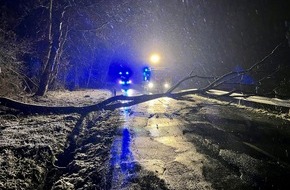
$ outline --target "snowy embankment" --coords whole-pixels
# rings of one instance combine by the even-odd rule
[[[252,108],[256,108],[263,109],[263,110],[278,113],[282,113],[287,115],[290,116],[290,99],[286,100],[277,98],[271,98],[260,96],[249,96],[245,94],[237,93],[231,93],[227,91],[221,90],[212,89],[205,92],[209,95],[210,95],[210,98],[236,104],[240,106],[244,106]],[[183,92],[194,91],[198,89],[188,89],[186,90],[182,90],[179,92]]]
[[[105,112],[100,111],[84,116],[74,113],[70,114],[26,115],[20,113],[17,115],[13,115],[7,111],[4,107],[0,107],[0,189],[73,189],[80,186],[86,182],[95,185],[101,181],[102,177],[107,172],[96,173],[97,170],[104,171],[104,166],[102,160],[108,159],[108,153],[99,154],[102,151],[109,151],[115,128],[118,126],[119,117],[117,113]],[[106,90],[81,90],[77,91],[55,91],[49,92],[45,97],[13,97],[26,103],[48,106],[81,106],[94,104],[98,103],[111,96],[111,92]],[[102,124],[108,120],[108,125]],[[86,148],[87,152],[81,153]],[[62,156],[65,152],[68,156]],[[95,160],[101,160],[98,162],[92,162]],[[109,114],[111,120],[107,119]],[[71,177],[73,172],[75,178]],[[93,174],[94,178],[88,178],[92,176]],[[71,144],[74,145],[73,149]]]
[[[255,108],[260,108],[273,111],[277,111],[281,113],[285,113],[290,114],[290,100],[286,100],[275,98],[271,98],[259,96],[247,96],[243,94],[237,93],[233,93],[229,96],[222,96],[227,94],[230,92],[219,90],[209,90],[207,93],[211,95],[216,95],[220,96],[222,100],[232,101],[240,105],[243,105]]]
[[[285,100],[277,98],[271,98],[259,96],[255,96],[243,97],[241,96],[245,96],[245,95],[238,93],[234,93],[229,96],[235,98],[233,99],[243,100],[245,101],[258,103],[271,105],[285,107],[290,108],[290,100]],[[220,95],[224,95],[230,92],[219,90],[209,90],[208,93],[211,94]]]

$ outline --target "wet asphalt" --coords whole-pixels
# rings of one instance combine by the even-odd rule
[[[289,121],[270,115],[228,105],[222,105],[193,96],[184,101],[176,100],[169,98],[162,98],[119,110],[124,121],[114,142],[111,150],[112,158],[111,167],[113,168],[112,189],[145,189],[149,187],[153,189],[284,189],[289,186],[290,172],[290,161],[288,152],[290,151],[290,129]],[[148,186],[150,183],[155,185]]]

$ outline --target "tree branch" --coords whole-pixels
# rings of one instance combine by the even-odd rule
[[[280,46],[284,43],[285,43],[286,40],[284,40],[276,46],[269,54],[259,61],[257,62],[249,68],[243,71],[234,72],[230,72],[223,75],[217,79],[209,85],[202,89],[203,90],[207,90],[212,88],[218,83],[222,81],[225,82],[229,80],[230,79],[224,80],[224,79],[229,76],[234,75],[243,75],[250,72],[251,71],[259,66],[263,63],[277,51]]]
[[[207,86],[203,88],[197,90],[197,89],[184,92],[183,93],[183,94],[199,92],[200,94],[201,92],[203,93],[207,91],[208,90],[221,85],[228,81],[232,80],[232,79],[237,77],[241,75],[244,75],[250,72],[262,64],[269,58],[277,51],[279,47],[281,47],[283,43],[285,43],[286,40],[284,40],[276,46],[270,53],[259,61],[254,64],[249,68],[243,71],[235,71],[229,72],[221,76],[216,79],[214,78],[216,77],[209,77],[194,75],[192,77],[192,73],[191,71],[190,75],[184,78],[178,82],[165,93],[169,94],[167,93],[172,93],[180,84],[188,80],[193,78],[210,79],[215,79],[215,80]],[[230,78],[226,78],[230,76],[233,76]]]

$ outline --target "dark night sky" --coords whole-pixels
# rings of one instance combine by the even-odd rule
[[[249,1],[242,0],[236,1],[220,1],[208,0],[187,1],[173,0],[169,1],[161,0],[154,1],[137,1],[138,3],[129,4],[124,10],[129,9],[128,17],[124,18],[129,20],[129,26],[121,25],[119,29],[117,24],[116,30],[110,30],[112,44],[116,44],[117,54],[127,54],[132,59],[148,60],[148,55],[152,52],[159,52],[163,58],[161,63],[165,66],[172,65],[178,65],[177,69],[182,70],[181,74],[195,69],[196,74],[214,74],[219,75],[225,72],[233,70],[237,66],[244,68],[248,67],[268,54],[278,44],[285,39],[285,30],[284,21],[290,18],[289,12],[290,6],[288,1],[267,1],[263,0]],[[118,49],[120,40],[125,41]]]
[[[150,32],[137,34],[137,39],[143,39],[137,42],[137,46],[141,45],[142,51],[150,51],[155,48],[164,52],[164,56],[170,58],[165,60],[182,66],[186,70],[192,68],[197,70],[197,74],[201,72],[201,67],[205,67],[209,72],[216,71],[218,73],[225,72],[225,69],[231,70],[236,65],[247,67],[270,52],[277,44],[285,38],[285,32],[284,21],[288,16],[286,10],[290,10],[281,3],[272,3],[273,1],[211,1],[193,1],[187,4],[176,1],[170,1],[174,3],[168,3],[168,1],[160,1],[157,10],[153,13],[155,20],[151,23]],[[217,67],[223,67],[221,70]]]

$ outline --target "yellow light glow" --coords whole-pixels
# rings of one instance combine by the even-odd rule
[[[156,64],[154,63],[159,63],[161,58],[160,59],[160,55],[159,55],[155,53],[154,55],[153,53],[150,57],[150,62]]]

